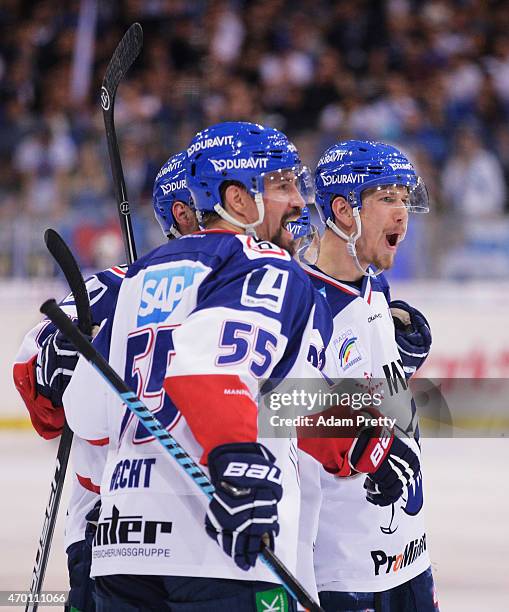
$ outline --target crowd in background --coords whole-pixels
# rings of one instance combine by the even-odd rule
[[[41,1],[2,0],[0,10],[0,277],[34,277],[55,273],[41,236],[45,227],[54,227],[64,235],[85,268],[96,269],[121,262],[123,253],[100,107],[100,86],[111,54],[130,23],[140,21],[144,31],[144,50],[119,88],[114,112],[139,254],[163,240],[151,207],[152,183],[159,167],[172,154],[184,148],[197,130],[222,120],[250,120],[280,128],[295,141],[307,165],[314,166],[321,151],[341,138],[380,139],[398,145],[412,160],[428,186],[433,211],[428,215],[412,215],[407,241],[402,245],[393,276],[399,278],[500,278],[508,275],[509,253],[509,3],[503,0],[136,0],[101,2],[97,0]],[[93,28],[93,49],[77,46],[78,29]]]

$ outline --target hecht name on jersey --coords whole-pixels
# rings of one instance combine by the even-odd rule
[[[186,178],[178,181],[174,181],[170,183],[161,185],[161,189],[165,197],[169,195],[175,191],[186,189],[187,187]]]
[[[412,540],[406,544],[404,551],[398,554],[389,555],[385,551],[381,550],[370,551],[374,564],[374,572],[375,576],[380,575],[380,570],[384,568],[387,575],[390,571],[396,572],[414,562],[421,555],[426,551],[426,534],[424,534],[418,539]]]
[[[198,264],[196,267],[186,266],[173,267],[151,270],[145,274],[137,320],[138,327],[154,322],[163,322],[180,302],[186,288],[193,284],[195,275],[205,270]]]
[[[322,165],[335,162],[342,161],[344,156],[349,152],[345,150],[338,150],[327,154],[321,157],[317,165]]]
[[[333,175],[323,174],[322,177],[325,186],[329,186],[335,184],[355,184],[364,183],[365,179],[369,177],[369,174],[365,173],[350,173],[345,175]]]
[[[156,181],[160,179],[160,178],[168,173],[178,169],[182,166],[182,162],[181,160],[177,160],[162,168],[161,169],[156,176]]]
[[[113,472],[110,483],[110,491],[121,488],[136,488],[140,486],[147,488],[150,484],[151,470],[156,461],[156,458],[148,458],[140,459],[125,459],[117,464]]]
[[[207,138],[203,140],[197,142],[190,146],[187,150],[188,155],[190,156],[197,151],[201,150],[205,150],[216,146],[233,145],[233,135],[227,135],[223,136],[217,136],[213,138]]]
[[[221,172],[225,170],[238,169],[267,169],[268,158],[241,158],[239,159],[229,159],[215,160],[211,159],[209,160],[216,172]]]

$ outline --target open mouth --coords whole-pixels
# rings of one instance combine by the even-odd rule
[[[386,241],[389,247],[393,248],[396,247],[397,243],[398,243],[399,235],[398,233],[393,233],[389,234],[386,234]]]

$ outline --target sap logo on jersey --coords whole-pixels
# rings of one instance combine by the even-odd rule
[[[145,275],[142,290],[141,301],[137,318],[138,327],[155,322],[159,323],[165,321],[181,301],[185,289],[192,285],[196,275],[205,271],[204,267],[196,264],[186,266],[168,267],[148,271]]]
[[[340,333],[339,337],[333,340],[333,344],[341,369],[345,372],[357,364],[363,361],[364,357],[360,346],[358,337],[352,328],[348,328]]]

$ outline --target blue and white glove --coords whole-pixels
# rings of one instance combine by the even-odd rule
[[[209,453],[208,462],[211,482],[216,489],[205,519],[206,531],[236,563],[241,569],[246,570],[255,565],[257,557],[261,549],[261,540],[266,533],[269,538],[268,547],[274,549],[274,539],[279,533],[277,505],[282,496],[281,471],[275,464],[275,458],[271,452],[259,443],[232,443],[216,447]]]
[[[62,396],[70,380],[76,366],[79,355],[74,347],[61,332],[56,331],[45,339],[38,353],[36,361],[36,387],[37,393],[49,399],[54,407],[62,407]]]
[[[428,322],[422,313],[405,302],[400,300],[394,300],[389,303],[395,326],[395,337],[407,380],[422,366],[428,355],[432,341],[430,327]]]
[[[376,472],[369,474],[364,483],[364,487],[367,491],[366,497],[368,501],[375,505],[382,506],[387,506],[397,501],[418,476],[420,469],[420,461],[418,456],[410,447],[397,437],[395,436],[393,440],[388,454],[382,462]]]

